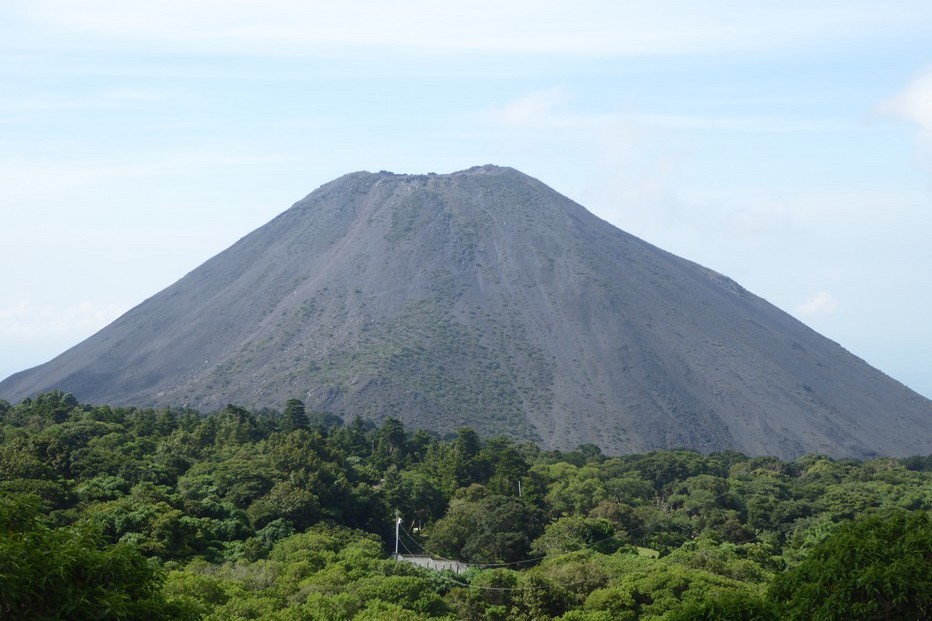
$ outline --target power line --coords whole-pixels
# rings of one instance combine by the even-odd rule
[[[429,556],[439,561],[462,564],[479,569],[490,569],[511,567],[517,565],[527,565],[536,563],[545,559],[547,555],[532,557],[523,560],[499,563],[466,563],[434,554],[428,550],[405,529],[401,528],[402,533]],[[497,591],[517,591],[536,590],[549,588],[549,586],[505,587],[489,587],[475,585],[447,576],[447,580],[465,587]],[[665,520],[674,517],[679,513],[688,511],[687,507],[682,507],[666,515],[660,516],[651,522],[625,531],[622,534],[630,538],[632,534],[651,528]],[[591,549],[600,544],[618,538],[618,533],[610,536],[584,544],[580,550]],[[759,540],[756,534],[745,540],[730,543],[741,545]],[[710,501],[715,501],[734,493],[732,489],[711,498]],[[581,581],[564,584],[565,587],[582,584],[588,581],[582,580]]]

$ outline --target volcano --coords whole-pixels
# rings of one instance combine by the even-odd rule
[[[41,366],[15,374],[0,384],[0,396],[14,402],[54,388],[70,392],[83,402],[209,410],[233,403],[254,408],[280,408],[288,398],[301,398],[309,409],[379,420],[392,415],[410,426],[447,433],[468,425],[486,436],[501,434],[562,450],[591,442],[610,454],[685,447],[707,452],[726,449],[791,458],[808,452],[857,457],[932,454],[932,403],[721,274],[664,251],[609,224],[537,180],[510,168],[484,166],[445,175],[349,174],[327,184],[83,342]]]

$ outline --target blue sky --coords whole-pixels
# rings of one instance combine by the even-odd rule
[[[723,272],[905,384],[932,397],[932,94],[932,3],[859,1],[703,2],[436,2],[165,0],[159,2],[7,0],[0,7],[0,264],[0,378],[45,361],[80,341],[331,179],[355,170],[444,173],[486,163],[514,166],[576,200],[604,219],[665,249]]]

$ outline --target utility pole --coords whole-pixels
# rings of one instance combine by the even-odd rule
[[[401,520],[398,509],[396,512],[396,517],[395,540],[395,549],[394,554],[395,560],[399,560],[399,544],[400,528]]]

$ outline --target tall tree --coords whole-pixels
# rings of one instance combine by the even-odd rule
[[[298,399],[292,398],[286,402],[283,414],[282,427],[285,432],[290,432],[299,429],[309,429],[309,423],[305,408],[304,402]]]

